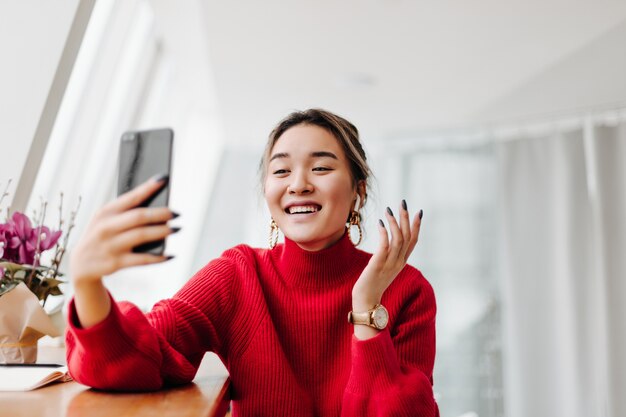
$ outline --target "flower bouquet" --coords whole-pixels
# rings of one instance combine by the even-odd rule
[[[60,286],[64,281],[60,279],[63,275],[59,270],[77,210],[71,213],[66,232],[63,237],[63,222],[61,214],[58,230],[53,230],[43,225],[47,204],[43,201],[40,213],[35,212],[33,218],[37,220],[34,226],[29,217],[20,212],[14,212],[9,216],[8,209],[6,221],[0,224],[0,363],[27,363],[36,361],[38,339],[46,335],[59,336],[61,331],[55,327],[43,308],[49,296],[63,295]],[[41,255],[55,247],[54,254],[48,266],[41,264]],[[62,213],[62,194],[59,211]],[[6,195],[6,190],[0,200]]]

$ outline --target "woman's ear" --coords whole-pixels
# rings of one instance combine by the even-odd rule
[[[366,193],[366,184],[365,180],[360,180],[357,184],[357,204],[355,204],[355,210],[358,211],[364,204],[367,196]]]

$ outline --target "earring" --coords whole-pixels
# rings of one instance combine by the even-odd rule
[[[362,231],[360,223],[360,214],[357,210],[353,210],[350,216],[349,222],[347,226],[347,230],[348,236],[350,240],[355,247],[359,245],[361,243],[362,239]],[[359,234],[358,240],[355,244],[351,236],[351,230],[352,226],[357,226]]]
[[[279,229],[274,219],[272,217],[270,225],[269,244],[270,249],[273,249],[276,245],[278,240],[279,234]]]

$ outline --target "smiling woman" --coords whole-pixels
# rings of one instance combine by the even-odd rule
[[[356,128],[346,120],[327,111],[316,109],[290,114],[272,131],[261,165],[265,198],[272,216],[272,236],[280,228],[285,236],[285,243],[270,242],[270,250],[238,245],[207,264],[172,298],[160,302],[146,316],[130,303],[115,302],[102,284],[102,277],[125,267],[165,262],[169,257],[131,253],[131,249],[138,244],[163,238],[174,232],[166,223],[175,216],[167,208],[151,209],[139,207],[140,203],[161,188],[168,178],[155,178],[119,197],[99,210],[73,253],[71,263],[75,298],[70,305],[70,321],[67,336],[69,369],[74,379],[95,388],[117,390],[151,390],[192,381],[204,354],[209,350],[218,354],[230,372],[234,416],[439,416],[431,384],[435,350],[435,301],[432,288],[419,271],[406,263],[418,240],[422,211],[411,220],[406,202],[402,201],[397,219],[389,207],[386,213],[387,227],[381,219],[378,227],[380,243],[373,255],[357,249],[348,232],[350,225],[360,226],[361,201],[366,202],[369,170]]]
[[[268,168],[268,173],[264,183],[265,197],[272,217],[284,234],[294,240],[305,250],[315,251],[327,248],[337,241],[345,233],[345,227],[358,194],[364,200],[365,188],[365,180],[360,180],[358,188],[353,180],[347,159],[337,140],[326,130],[316,125],[299,125],[286,131],[274,145]]]

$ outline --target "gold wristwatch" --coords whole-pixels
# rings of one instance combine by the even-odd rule
[[[389,316],[388,312],[386,308],[380,304],[377,304],[371,309],[365,312],[356,312],[350,311],[348,314],[348,322],[352,324],[358,324],[367,325],[374,328],[380,330],[384,329],[387,325],[389,320]]]

